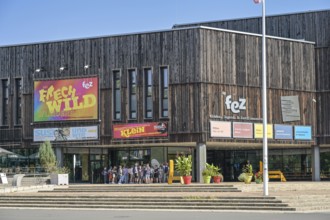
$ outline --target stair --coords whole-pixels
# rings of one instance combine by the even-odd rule
[[[267,211],[295,211],[295,208],[290,207],[285,203],[274,197],[250,196],[244,196],[240,190],[229,184],[195,184],[187,185],[175,184],[171,185],[163,184],[142,185],[135,184],[111,185],[89,185],[72,185],[56,188],[52,191],[44,191],[37,193],[11,193],[5,194],[0,197],[0,207],[23,208],[43,208],[76,209],[136,209],[153,210],[157,209],[176,210],[234,210]]]

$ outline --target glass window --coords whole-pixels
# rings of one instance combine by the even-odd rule
[[[15,121],[16,124],[21,124],[21,112],[22,108],[21,108],[22,88],[22,83],[21,79],[15,79],[15,91],[16,101],[15,110],[16,114]]]
[[[161,117],[168,117],[168,76],[168,68],[166,67],[162,67],[160,70],[160,101]]]
[[[152,70],[149,68],[145,69],[144,70],[144,101],[145,99],[144,106],[145,111],[144,116],[146,118],[151,118],[153,117],[153,113],[152,96],[152,91],[153,87],[152,80]]]
[[[136,119],[137,117],[137,73],[135,69],[128,71],[128,75],[129,81],[128,79],[129,86],[128,84],[129,92],[129,118],[132,119]]]
[[[113,91],[114,89],[113,96],[113,116],[114,120],[120,120],[121,118],[121,76],[120,71],[113,71]]]
[[[3,97],[2,104],[2,125],[8,125],[9,123],[8,117],[9,111],[9,80],[5,79],[7,80],[2,80]]]

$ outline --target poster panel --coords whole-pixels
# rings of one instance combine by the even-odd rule
[[[258,139],[262,139],[263,137],[263,124],[259,123],[255,123],[254,126],[254,138]],[[267,124],[267,138],[269,139],[273,139],[273,125],[271,124]]]
[[[292,140],[293,139],[293,135],[292,126],[290,125],[284,125],[276,124],[274,125],[275,133],[275,139],[288,139]]]
[[[83,127],[74,127],[56,128],[52,128],[34,129],[33,132],[33,140],[34,142],[43,141],[66,141],[87,140],[94,140],[98,139],[98,126],[87,126]]]
[[[168,134],[167,123],[161,122],[149,122],[151,123],[146,123],[126,124],[119,124],[113,125],[113,135],[114,139],[122,139],[132,138],[153,137],[164,137],[168,136]]]
[[[210,136],[212,137],[227,138],[231,138],[232,136],[232,127],[231,122],[217,121],[210,121]]]
[[[294,126],[294,133],[295,131],[294,136],[295,140],[312,140],[312,133],[311,126]]]
[[[247,123],[233,122],[233,137],[236,138],[243,138],[252,139],[253,137],[253,124],[251,123]]]
[[[55,121],[80,120],[93,120],[98,119],[98,77],[92,77],[90,78],[68,79],[56,80],[34,81],[34,122]]]

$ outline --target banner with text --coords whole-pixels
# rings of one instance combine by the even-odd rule
[[[254,136],[256,139],[261,138],[263,138],[263,124],[259,123],[255,123],[254,126]],[[273,125],[271,124],[267,124],[267,138],[269,139],[273,139]]]
[[[90,78],[68,79],[58,80],[36,81],[34,83],[34,122],[53,121],[80,120],[93,120],[98,119],[98,77],[92,77]]]
[[[55,128],[33,129],[33,140],[34,142],[43,141],[66,141],[87,140],[94,140],[98,139],[98,126],[88,126],[84,127],[75,127]]]
[[[113,125],[113,135],[114,139],[139,138],[146,137],[164,137],[168,136],[168,134],[167,123],[159,122],[160,123],[154,122],[149,122],[151,123],[146,123],[126,124],[119,124]]]
[[[227,138],[231,138],[232,136],[232,129],[231,122],[217,121],[210,121],[210,136],[212,137]]]
[[[251,123],[247,123],[233,122],[233,137],[236,138],[243,138],[252,139],[253,137],[253,124]]]
[[[294,126],[294,132],[295,132],[294,136],[296,140],[310,140],[312,139],[312,135],[311,126]]]

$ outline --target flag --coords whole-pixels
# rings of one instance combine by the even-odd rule
[[[263,0],[253,0],[255,4],[263,3],[262,2]]]

